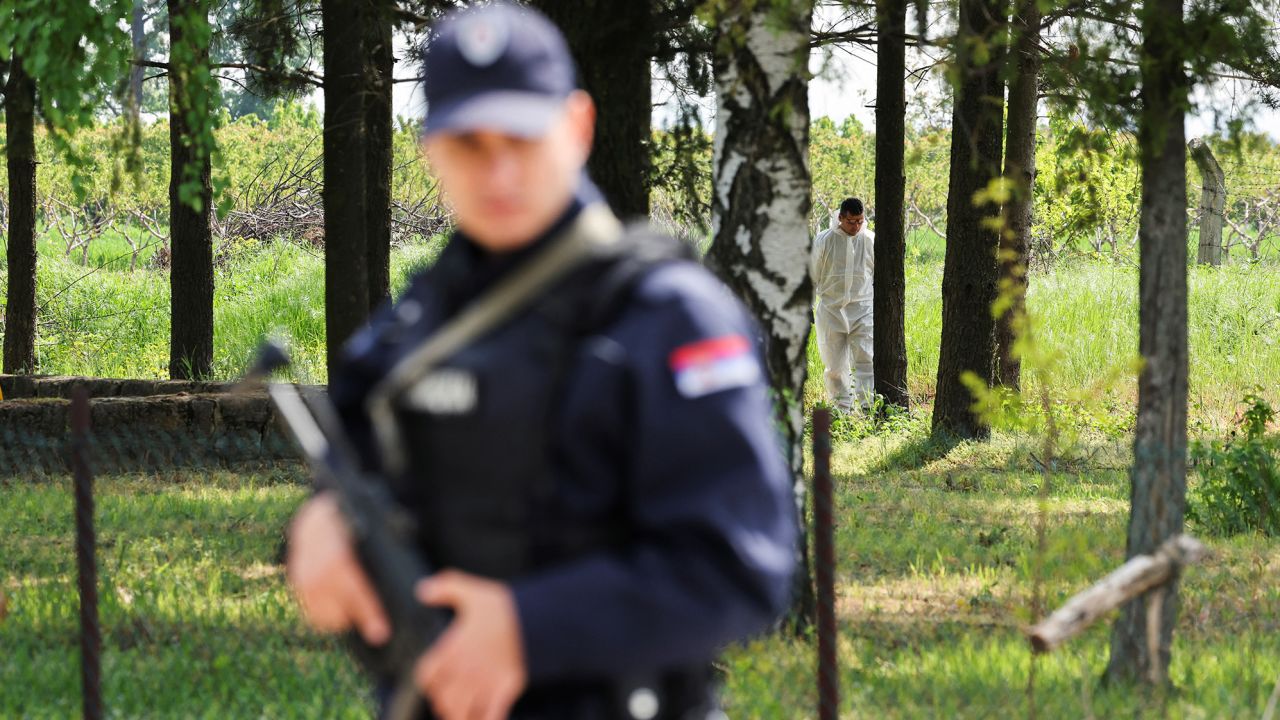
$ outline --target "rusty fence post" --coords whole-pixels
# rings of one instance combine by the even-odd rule
[[[87,720],[100,720],[103,716],[100,676],[101,635],[98,614],[96,555],[96,542],[94,524],[93,478],[88,463],[90,420],[88,393],[82,385],[74,389],[70,406],[71,422],[70,462],[73,476],[75,503],[76,541],[80,620],[81,672],[83,717]]]
[[[837,720],[839,709],[839,676],[837,656],[837,635],[834,585],[835,565],[832,479],[830,473],[831,440],[830,433],[830,410],[823,408],[814,410],[812,426],[813,430],[814,482],[813,490],[815,575],[817,604],[819,720]]]

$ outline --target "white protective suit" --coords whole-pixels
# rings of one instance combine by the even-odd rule
[[[874,397],[873,376],[873,296],[874,234],[864,226],[855,236],[849,236],[833,221],[833,226],[816,237],[813,244],[810,270],[814,284],[816,303],[815,321],[819,353],[825,367],[824,384],[829,401],[836,409],[851,411],[855,399],[865,409]],[[854,382],[850,385],[851,368]]]

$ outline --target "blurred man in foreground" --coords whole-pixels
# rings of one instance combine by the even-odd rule
[[[644,230],[623,230],[584,173],[595,123],[592,99],[576,88],[573,64],[559,31],[533,11],[502,3],[453,14],[442,22],[426,58],[425,155],[455,211],[458,229],[436,263],[353,338],[329,391],[358,453],[416,519],[420,553],[439,571],[418,586],[421,602],[453,608],[454,621],[418,662],[413,679],[439,718],[718,718],[709,663],[724,645],[766,629],[787,603],[796,532],[789,474],[776,439],[754,326],[740,304],[677,243]],[[370,644],[384,643],[393,630],[358,562],[336,502],[322,491],[302,506],[290,531],[289,579],[310,624],[326,632],[355,628]],[[598,249],[528,296],[509,318],[435,363],[422,365],[423,349],[474,307],[507,293],[577,241]]]

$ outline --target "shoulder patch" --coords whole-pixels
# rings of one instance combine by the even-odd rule
[[[762,376],[761,368],[753,352],[750,341],[744,335],[734,334],[699,341],[676,348],[669,356],[669,364],[673,373],[677,390],[683,397],[696,398],[727,389],[747,386],[758,382]]]

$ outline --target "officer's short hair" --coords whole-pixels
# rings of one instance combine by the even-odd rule
[[[855,216],[864,214],[864,205],[860,199],[850,197],[842,201],[839,210],[839,214],[844,215],[853,215]]]

